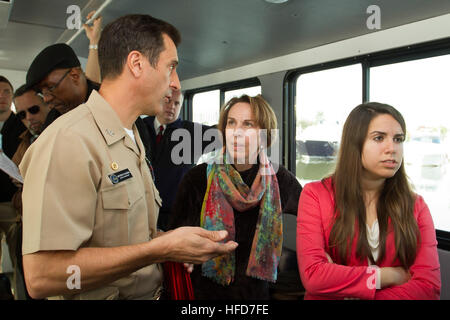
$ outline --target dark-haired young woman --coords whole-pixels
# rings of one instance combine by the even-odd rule
[[[356,107],[350,114],[344,125],[337,166],[333,176],[306,185],[300,197],[297,224],[297,253],[301,278],[307,292],[304,299],[439,299],[441,283],[435,231],[429,210],[422,197],[412,192],[406,176],[403,161],[403,144],[406,132],[405,122],[401,114],[393,106],[377,103],[366,103]]]

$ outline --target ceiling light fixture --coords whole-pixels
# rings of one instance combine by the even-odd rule
[[[11,11],[13,4],[14,1],[12,0],[0,0],[0,28],[6,28],[9,20]]]
[[[275,4],[279,4],[284,3],[290,0],[265,0],[266,2]]]

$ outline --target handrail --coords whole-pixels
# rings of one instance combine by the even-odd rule
[[[95,19],[113,0],[105,0],[102,5],[98,8],[93,16],[87,21],[84,23],[88,24],[94,21]],[[84,31],[83,27],[77,30],[77,31],[67,42],[66,40],[66,44],[69,45],[77,38],[80,33]]]

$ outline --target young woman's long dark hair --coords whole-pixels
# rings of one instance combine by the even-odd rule
[[[396,109],[389,105],[372,102],[361,104],[352,110],[344,125],[336,170],[332,177],[335,194],[335,217],[329,240],[329,245],[335,260],[342,264],[346,264],[354,236],[357,231],[357,256],[362,259],[369,259],[374,263],[367,239],[366,228],[366,210],[363,191],[361,182],[363,169],[362,160],[362,151],[370,123],[375,117],[381,114],[391,115],[400,125],[406,135],[406,126],[403,117]],[[382,261],[385,255],[385,247],[387,234],[393,230],[395,237],[396,256],[404,268],[409,268],[414,262],[416,255],[419,232],[417,224],[413,214],[415,198],[407,179],[403,162],[393,177],[386,179],[377,203],[377,213],[379,228],[379,252],[378,261]]]

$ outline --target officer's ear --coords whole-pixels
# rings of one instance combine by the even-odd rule
[[[132,75],[137,78],[141,76],[143,74],[145,58],[139,51],[134,50],[129,53],[127,57],[126,66],[129,70]]]

